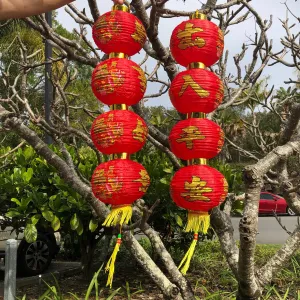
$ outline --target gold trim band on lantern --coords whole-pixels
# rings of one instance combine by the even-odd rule
[[[188,113],[186,116],[187,119],[194,118],[206,118],[206,114],[201,112],[191,112],[193,113]]]
[[[205,64],[204,64],[200,62],[196,62],[189,64],[187,67],[188,71],[190,69],[204,69],[206,68]]]
[[[110,155],[110,158],[111,160],[116,159],[130,159],[130,155],[127,153],[117,153]]]
[[[128,106],[125,104],[113,104],[115,105],[110,105],[110,109],[113,110],[128,110]]]
[[[203,13],[201,13],[201,12],[197,10],[198,11],[196,11],[192,14],[190,15],[190,19],[194,19],[207,20],[207,15]]]
[[[114,5],[112,8],[112,11],[118,11],[129,12],[129,7],[125,5],[116,4],[118,5]]]
[[[129,56],[127,55],[128,54],[122,53],[113,52],[109,54],[109,58],[123,58],[128,59]]]
[[[207,159],[203,158],[199,158],[195,159],[189,160],[187,162],[188,167],[190,165],[207,165]]]
[[[203,211],[192,210],[188,210],[189,213],[201,215],[209,215],[209,212]]]

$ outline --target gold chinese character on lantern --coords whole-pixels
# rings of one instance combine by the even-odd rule
[[[139,74],[138,78],[140,79],[140,84],[142,93],[144,93],[146,89],[147,81],[147,80],[142,69],[141,68],[136,66],[132,66],[132,68],[136,70]]]
[[[208,197],[203,195],[204,193],[208,193],[213,191],[213,189],[209,187],[206,186],[208,182],[201,180],[201,178],[197,176],[192,176],[192,183],[186,182],[184,187],[187,192],[182,193],[181,196],[185,198],[188,201],[202,201],[209,202],[210,200]]]
[[[133,139],[140,141],[142,144],[145,141],[147,133],[147,129],[144,125],[142,121],[139,119],[137,119],[137,124],[136,128],[132,131],[133,133]]]
[[[146,39],[144,28],[142,24],[136,20],[135,23],[135,32],[131,35],[133,39],[137,42],[142,46],[143,46],[145,42],[145,37]]]
[[[221,129],[219,133],[219,138],[217,148],[219,152],[221,151],[224,143],[225,135],[223,131]]]
[[[95,175],[94,183],[97,187],[96,192],[96,196],[102,198],[111,198],[113,194],[114,193],[118,191],[122,188],[122,182],[119,182],[117,177],[115,176],[114,171],[114,166],[110,166],[108,172],[103,169],[98,170],[96,174]]]
[[[220,57],[221,57],[223,51],[224,43],[224,36],[222,31],[219,27],[218,30],[218,34],[217,47],[216,45],[217,49],[217,56]]]
[[[140,174],[141,178],[133,181],[136,182],[140,182],[142,185],[139,189],[140,192],[144,192],[144,194],[147,190],[150,184],[150,178],[148,174],[145,170],[141,170],[139,174]]]
[[[182,76],[182,77],[184,81],[184,84],[183,84],[180,92],[179,93],[180,98],[184,93],[188,87],[191,87],[201,98],[210,96],[209,95],[209,92],[203,89],[199,84],[195,82],[191,75],[186,75]]]
[[[97,33],[97,37],[100,41],[101,43],[105,44],[109,42],[113,37],[114,36],[120,34],[121,30],[121,26],[117,21],[115,12],[112,12],[108,15],[102,15],[96,23],[96,28],[95,32]]]
[[[107,94],[114,93],[115,89],[123,85],[125,81],[125,72],[117,68],[117,61],[113,61],[115,62],[111,62],[104,64],[100,65],[96,70],[95,77],[95,84],[96,88],[100,93]]]
[[[180,49],[184,50],[190,47],[196,46],[200,48],[206,45],[205,41],[203,38],[197,37],[194,40],[193,38],[193,34],[204,31],[202,30],[204,29],[197,27],[192,27],[195,25],[191,23],[186,23],[185,28],[184,30],[178,30],[177,37],[180,41],[179,45],[178,46]]]
[[[224,201],[225,200],[228,193],[228,184],[225,178],[223,178],[224,193],[221,195],[221,201]]]
[[[123,124],[118,122],[114,122],[114,116],[111,112],[108,116],[107,120],[103,118],[100,118],[96,123],[94,127],[94,133],[98,136],[97,141],[101,146],[106,148],[112,146],[116,141],[119,138],[123,135]]]
[[[186,147],[189,149],[193,149],[193,141],[196,140],[200,140],[205,139],[205,136],[201,134],[201,132],[197,126],[189,126],[187,127],[182,129],[182,134],[181,134],[179,139],[175,140],[179,143],[186,143]]]
[[[216,96],[216,100],[219,106],[220,103],[221,105],[221,103],[223,99],[224,91],[224,87],[221,81],[219,83],[219,89],[217,91]]]

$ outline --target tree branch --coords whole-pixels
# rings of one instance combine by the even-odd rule
[[[277,252],[263,267],[259,269],[257,273],[259,281],[262,287],[266,286],[272,279],[273,275],[277,272],[284,266],[285,266],[291,257],[300,247],[300,229],[298,226],[287,240],[285,244]]]

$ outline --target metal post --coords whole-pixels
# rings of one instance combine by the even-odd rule
[[[45,114],[45,118],[47,123],[51,124],[51,105],[53,97],[53,87],[50,79],[51,77],[52,66],[51,62],[52,54],[52,46],[49,40],[46,40],[45,45],[45,59],[46,63],[45,68],[45,91],[44,100]],[[46,13],[46,20],[49,26],[52,27],[52,13],[51,11]],[[52,138],[47,133],[46,136],[46,141],[47,145],[52,143]]]
[[[5,271],[4,292],[4,300],[15,300],[16,298],[16,277],[17,255],[17,241],[13,239],[9,239],[6,243],[5,264]]]

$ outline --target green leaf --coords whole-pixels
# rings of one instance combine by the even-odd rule
[[[42,214],[45,219],[50,222],[52,222],[54,218],[54,216],[53,212],[47,209],[46,209],[42,211]]]
[[[49,206],[54,212],[55,210],[55,206],[54,202],[57,196],[58,195],[51,195],[53,196],[49,197]]]
[[[21,215],[21,213],[17,211],[13,210],[11,210],[6,213],[6,217],[13,218]]]
[[[169,180],[168,182],[167,178],[163,177],[165,178],[161,178],[160,181],[162,183],[168,185],[169,184]]]
[[[76,230],[78,235],[81,236],[83,232],[83,226],[81,220],[80,222],[80,218],[79,220],[78,218],[79,224]]]
[[[102,269],[103,265],[99,268],[99,269],[94,275],[90,283],[87,291],[85,296],[85,300],[88,300],[90,297],[90,295],[93,289],[95,282],[96,282],[99,275]]]
[[[32,168],[28,168],[27,172],[25,172],[23,173],[23,177],[24,181],[29,182],[31,179],[33,175],[33,170]]]
[[[26,160],[29,160],[34,154],[33,148],[31,147],[26,147],[26,148],[23,152],[23,154]]]
[[[27,224],[25,228],[24,233],[25,239],[27,243],[34,243],[32,242],[36,241],[37,237],[37,230],[35,226],[36,225],[31,224]]]
[[[183,223],[182,219],[179,215],[175,215],[175,219],[177,224],[181,227],[183,226]]]
[[[72,230],[76,230],[78,228],[79,224],[79,220],[76,213],[72,216],[72,217],[70,221],[70,225]]]
[[[32,200],[31,198],[22,198],[21,202],[21,206],[23,209],[27,208],[29,204]]]
[[[58,210],[58,212],[63,212],[68,211],[71,209],[66,205],[62,205]]]
[[[165,168],[163,171],[166,173],[171,174],[173,173],[173,170],[169,168]]]
[[[37,214],[33,216],[32,215],[31,220],[32,224],[35,225],[37,224],[41,217],[41,215],[39,214]]]
[[[54,216],[54,218],[51,223],[51,225],[54,231],[56,231],[60,229],[61,224],[59,218],[56,216]]]
[[[80,298],[79,298],[74,294],[70,292],[67,293],[69,294],[76,300],[80,300]]]
[[[15,198],[11,198],[11,201],[15,203],[19,206],[21,206],[21,202],[17,199]]]
[[[121,287],[116,290],[111,294],[110,295],[107,299],[106,297],[106,300],[111,300],[118,294],[120,289],[121,289]]]
[[[89,226],[89,230],[92,232],[93,232],[98,228],[98,224],[99,225],[97,220],[93,218],[93,219],[90,220]]]
[[[75,199],[71,196],[69,196],[67,200],[67,203],[70,208],[74,207],[78,207],[78,202],[75,200],[77,199]]]

